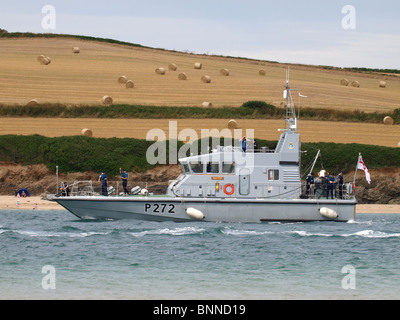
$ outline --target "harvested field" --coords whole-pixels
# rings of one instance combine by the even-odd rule
[[[98,105],[104,94],[110,95],[116,103],[175,106],[197,106],[203,101],[213,101],[213,107],[230,106],[239,106],[244,102],[251,100],[261,100],[278,106],[283,101],[282,94],[287,65],[253,60],[196,55],[93,41],[63,38],[21,38],[13,39],[1,38],[0,43],[2,49],[0,53],[0,103],[11,104],[25,104],[34,97],[44,103],[85,104]],[[400,81],[399,77],[325,69],[318,67],[290,65],[291,81],[293,88],[298,88],[309,98],[301,100],[301,107],[316,107],[353,110],[357,109],[368,112],[381,111],[389,111],[400,107]],[[153,71],[163,65],[166,69],[172,60],[179,66],[179,72],[185,72],[188,80],[180,82],[175,72],[167,72],[162,78]],[[135,91],[127,90],[116,81],[121,74],[126,74],[128,69],[135,86]],[[52,63],[44,67],[37,62],[37,56],[44,52],[52,59]],[[360,88],[339,85],[342,78],[352,81],[357,80],[362,84]],[[210,75],[213,82],[206,86],[199,81],[200,77],[205,74]],[[230,77],[220,77],[220,68],[227,68],[230,72]],[[386,81],[388,85],[384,91],[376,84],[380,81]],[[81,50],[80,54],[73,54],[70,49],[78,45]],[[194,62],[202,62],[202,70],[194,69]],[[257,74],[260,69],[266,70],[265,76],[261,77]],[[294,99],[297,104],[299,99],[296,93]]]
[[[115,137],[122,138],[127,137],[132,138],[145,139],[148,131],[155,128],[163,129],[168,139],[169,119],[95,119],[81,118],[73,119],[63,118],[0,118],[0,135],[11,134],[18,134],[25,135],[38,134],[50,137],[80,135],[82,128],[91,128],[94,137]],[[361,124],[337,122],[309,121],[299,121],[299,130],[303,142],[324,142],[347,143],[356,143],[395,147],[400,139],[400,128],[396,126],[387,126],[383,124]],[[237,121],[238,129],[242,129],[244,134],[246,129],[254,129],[255,137],[267,140],[278,140],[280,135],[277,129],[283,127],[283,120],[246,120],[242,119]],[[227,128],[227,119],[182,119],[178,121],[178,133],[183,129],[189,128],[196,130],[198,137],[201,137],[201,129],[211,129],[215,128],[221,131]]]

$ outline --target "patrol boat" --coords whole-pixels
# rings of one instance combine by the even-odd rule
[[[54,200],[76,216],[83,219],[133,219],[159,221],[202,221],[256,223],[274,221],[292,222],[315,221],[345,221],[354,220],[357,201],[354,195],[352,183],[344,186],[341,198],[327,199],[322,194],[321,190],[310,192],[306,197],[304,185],[302,186],[300,169],[301,151],[301,143],[299,133],[297,133],[297,121],[290,91],[289,81],[287,79],[283,97],[287,100],[286,109],[285,125],[275,150],[243,150],[239,147],[231,146],[220,147],[207,154],[196,155],[179,159],[183,172],[177,179],[170,182],[165,195],[157,195],[113,196],[92,195],[91,189],[72,192],[72,196],[55,197]]]

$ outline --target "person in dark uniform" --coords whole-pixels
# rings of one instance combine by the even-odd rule
[[[64,196],[69,196],[70,190],[70,189],[69,185],[65,182],[63,182],[62,185],[61,189],[60,187],[61,191],[61,195]]]
[[[257,140],[253,140],[253,146],[254,150],[258,150],[258,145],[256,141]]]
[[[129,191],[127,189],[128,173],[127,174],[126,170],[120,168],[120,170],[119,168],[121,176],[124,192],[124,196],[125,194],[129,195]]]
[[[310,193],[310,188],[314,187],[314,174],[313,172],[307,176],[306,181],[306,195],[308,196]],[[312,192],[311,193],[312,195]]]
[[[337,179],[338,185],[338,191],[339,199],[343,199],[343,188],[344,180],[342,172],[339,172]]]
[[[108,196],[107,187],[107,178],[106,171],[103,171],[101,175],[99,177],[98,181],[102,183],[102,193],[104,196]]]
[[[328,173],[326,177],[327,185],[327,199],[329,198],[329,194],[331,194],[331,199],[333,199],[333,191],[335,187],[336,181],[336,180],[333,174],[331,175]]]

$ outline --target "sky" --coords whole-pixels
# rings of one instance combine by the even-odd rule
[[[301,0],[272,1],[268,0],[139,0],[117,0],[111,1],[95,0],[48,0],[44,1],[28,0],[17,0],[9,1],[1,0],[0,11],[0,27],[10,32],[26,32],[70,34],[108,38],[140,44],[145,46],[204,54],[202,53],[242,57],[281,62],[342,67],[356,67],[400,69],[400,0],[382,0],[378,1],[362,0]]]

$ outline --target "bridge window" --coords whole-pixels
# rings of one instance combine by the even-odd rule
[[[219,163],[217,162],[208,162],[206,167],[207,169],[207,173],[219,173]]]
[[[222,173],[234,173],[235,171],[235,162],[223,162],[222,165]]]
[[[182,166],[184,174],[185,173],[190,173],[190,169],[188,164],[187,163],[183,163]]]
[[[203,173],[203,164],[200,162],[190,162],[190,166],[193,173]]]

